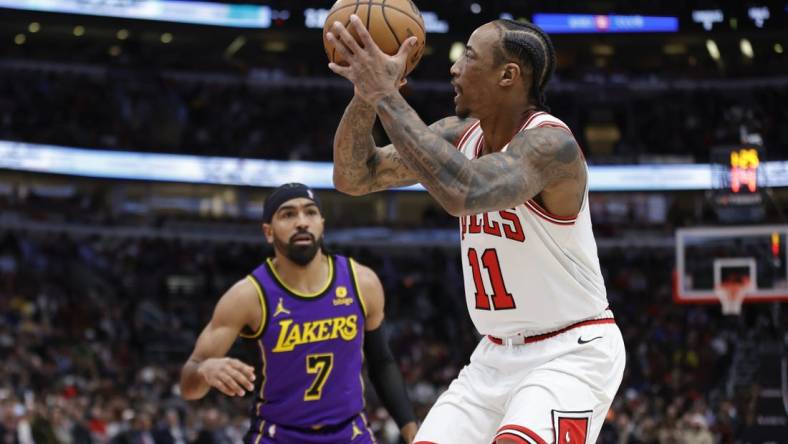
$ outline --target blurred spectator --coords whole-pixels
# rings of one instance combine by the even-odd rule
[[[222,289],[254,266],[267,252],[258,246],[147,239],[100,237],[86,238],[0,231],[0,256],[18,265],[0,270],[0,400],[0,435],[5,443],[103,443],[130,444],[239,443],[248,426],[248,399],[232,399],[213,394],[199,403],[184,403],[177,395],[178,366]],[[611,304],[628,346],[628,367],[599,443],[682,443],[733,442],[743,416],[736,414],[736,400],[725,398],[722,387],[732,351],[731,334],[720,321],[717,307],[674,306],[671,302],[670,249],[605,249],[600,252]],[[459,261],[454,251],[428,250],[394,254],[364,249],[344,250],[377,270],[386,289],[392,345],[418,411],[422,416],[467,360],[477,341],[458,285]],[[370,425],[384,442],[393,442],[392,421],[369,392]],[[231,353],[243,359],[248,351],[237,347]]]
[[[97,74],[91,71],[62,73],[0,67],[0,139],[91,148],[290,160],[330,161],[333,134],[352,92],[349,88],[322,85],[319,80],[304,80],[304,86],[269,86],[238,81],[219,82],[211,78],[162,78],[147,71]],[[783,105],[788,99],[788,87],[774,85],[727,90],[711,89],[669,90],[658,93],[628,93],[614,90],[602,100],[583,90],[598,91],[600,85],[589,83],[578,90],[548,92],[548,102],[554,114],[570,125],[591,163],[624,163],[647,162],[659,158],[675,161],[708,161],[711,147],[741,143],[742,130],[761,135],[770,158],[786,158],[786,153],[777,147],[788,145],[788,113]],[[455,113],[447,74],[437,84],[446,87],[405,91],[405,96],[427,124]],[[381,127],[376,128],[379,144],[387,141]]]

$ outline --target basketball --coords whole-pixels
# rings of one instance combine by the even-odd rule
[[[329,60],[340,65],[348,65],[336,51],[333,44],[327,41],[326,35],[335,21],[343,23],[349,30],[356,40],[360,41],[359,37],[350,26],[350,15],[356,14],[368,30],[372,38],[384,53],[391,55],[396,55],[403,41],[412,36],[416,36],[419,40],[406,65],[406,75],[412,71],[421,59],[424,51],[426,40],[424,21],[416,5],[410,0],[383,0],[362,2],[358,0],[338,0],[330,10],[325,22],[323,30],[323,42]]]

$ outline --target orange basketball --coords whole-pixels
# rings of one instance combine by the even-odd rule
[[[424,51],[426,40],[424,21],[416,5],[410,0],[373,0],[369,1],[351,0],[337,0],[329,12],[323,30],[323,40],[325,49],[329,59],[335,63],[342,65],[348,65],[335,50],[334,45],[326,40],[326,35],[335,21],[343,23],[351,32],[355,39],[359,42],[359,37],[350,27],[350,15],[356,14],[368,30],[372,38],[384,53],[392,55],[397,53],[403,41],[412,36],[416,36],[419,40],[406,65],[406,74],[410,73],[420,61]]]

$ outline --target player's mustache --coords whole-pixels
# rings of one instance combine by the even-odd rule
[[[304,231],[300,231],[294,234],[289,240],[291,244],[295,242],[295,241],[305,237],[309,237],[309,239],[313,242],[315,242],[315,238],[313,234],[305,230]]]

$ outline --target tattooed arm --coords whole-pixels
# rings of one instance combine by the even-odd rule
[[[358,196],[386,189],[417,184],[417,178],[404,162],[401,156],[393,146],[377,147],[371,134],[376,117],[374,109],[355,95],[346,109],[335,135],[333,152],[334,160],[333,180],[336,189],[347,194]],[[448,141],[454,141],[471,122],[454,117],[449,117],[436,122],[429,127],[439,136]]]
[[[571,135],[558,128],[538,128],[519,133],[510,143],[506,152],[493,153],[471,161],[423,123],[419,117],[397,91],[384,97],[377,104],[377,113],[402,160],[436,200],[451,214],[457,216],[510,208],[519,205],[541,193],[553,202],[558,202],[559,211],[554,211],[555,205],[547,209],[559,213],[576,213],[581,206],[586,180],[586,172],[579,148]]]

